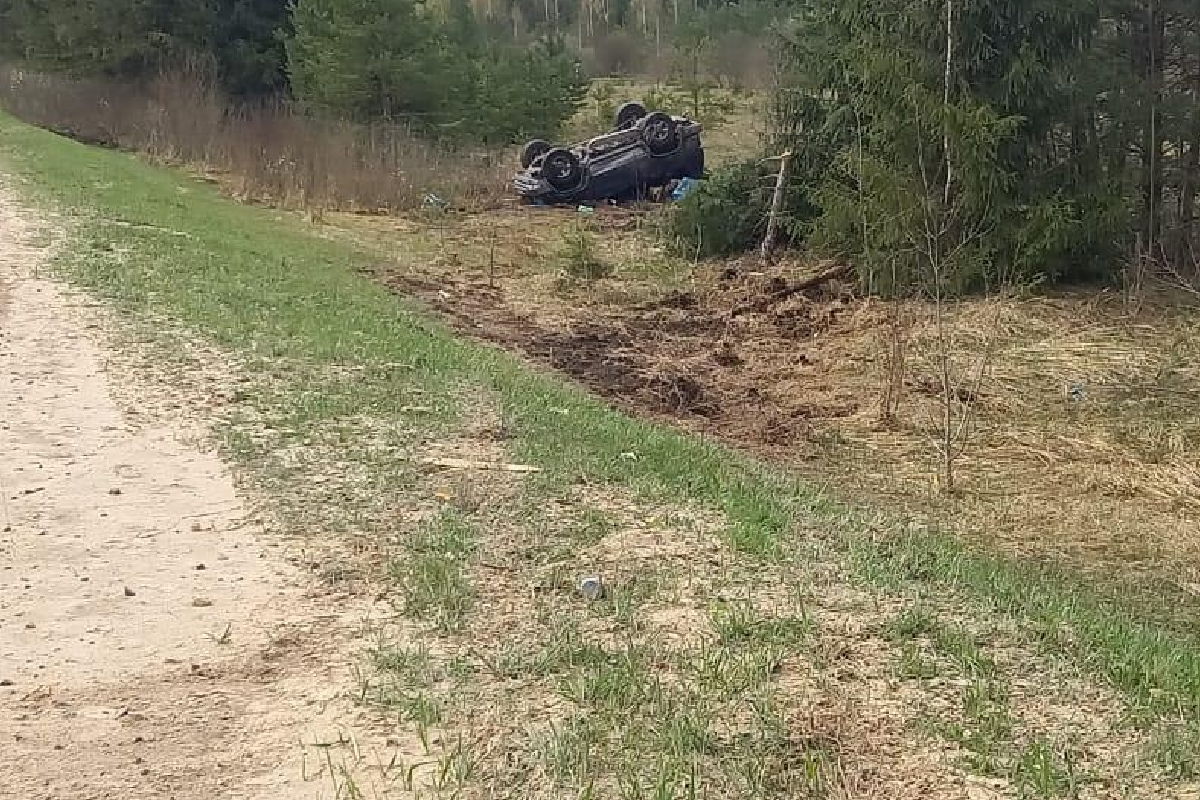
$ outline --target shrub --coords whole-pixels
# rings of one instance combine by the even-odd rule
[[[762,234],[770,200],[763,169],[757,162],[747,161],[719,170],[668,213],[666,229],[667,243],[680,254],[692,257],[726,256],[752,248]]]

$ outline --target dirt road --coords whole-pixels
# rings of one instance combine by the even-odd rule
[[[152,415],[135,420],[122,409],[103,334],[107,317],[83,296],[37,274],[47,251],[30,243],[43,223],[0,188],[0,765],[0,798],[72,800],[79,798],[334,798],[352,778],[364,792],[382,794],[380,773],[370,765],[391,759],[386,736],[346,700],[367,605],[353,598],[333,598],[287,558],[286,548],[254,527],[223,463],[192,443],[206,420],[190,420],[190,427]]]

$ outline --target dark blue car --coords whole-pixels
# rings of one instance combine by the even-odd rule
[[[621,202],[644,199],[651,191],[683,178],[701,179],[704,173],[704,153],[700,138],[701,126],[688,118],[657,112],[648,113],[638,103],[626,103],[617,113],[616,130],[569,147],[554,147],[543,140],[533,140],[522,151],[522,170],[514,177],[514,188],[526,201],[544,204],[594,204],[609,200]]]

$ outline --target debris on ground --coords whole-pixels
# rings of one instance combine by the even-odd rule
[[[519,473],[535,473],[540,472],[541,468],[535,466],[522,464],[483,461],[457,458],[423,458],[418,462],[430,466],[451,469],[461,469],[492,470]]]
[[[580,582],[579,589],[581,595],[586,599],[590,601],[596,601],[604,598],[605,592],[605,588],[601,578],[597,576],[584,577]]]
[[[680,202],[698,188],[700,184],[699,180],[689,177],[685,177],[668,186],[668,197],[673,202]]]
[[[449,203],[437,195],[432,193],[427,193],[422,200],[422,208],[426,210],[441,211],[446,211],[449,207]]]

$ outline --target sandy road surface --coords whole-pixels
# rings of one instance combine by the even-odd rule
[[[334,762],[351,772],[369,797],[383,792],[371,763],[391,758],[385,736],[345,701],[365,604],[331,597],[285,558],[281,548],[245,520],[245,508],[217,456],[197,449],[178,424],[131,421],[116,401],[97,311],[83,297],[36,274],[45,251],[28,244],[40,221],[0,189],[0,798],[264,798],[334,797],[341,780],[330,776],[321,742],[353,739],[354,747],[339,747]]]

